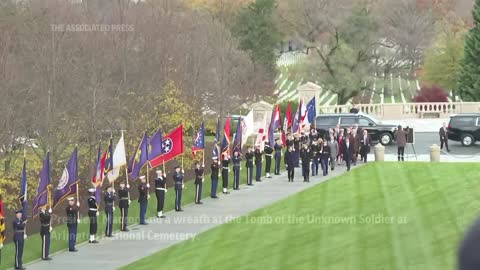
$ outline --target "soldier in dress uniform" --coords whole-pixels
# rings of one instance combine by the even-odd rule
[[[66,209],[67,219],[67,225],[69,236],[69,251],[72,252],[76,252],[79,250],[75,249],[78,222],[79,218],[78,213],[78,208],[75,204],[75,200],[73,197],[69,197],[71,198],[68,198],[68,205]]]
[[[251,147],[249,147],[247,152],[245,155],[246,160],[247,178],[247,185],[253,185],[252,180],[253,182],[253,168],[254,162],[253,158],[254,158],[253,148]]]
[[[260,150],[260,145],[257,145],[255,151],[254,155],[255,157],[256,175],[256,180],[257,182],[261,182],[262,170],[262,158],[263,152],[261,148]]]
[[[319,155],[320,147],[317,141],[317,139],[315,139],[314,141],[313,139],[311,146],[310,145],[311,150],[312,166],[312,176],[314,176],[318,175],[319,165]]]
[[[15,269],[25,269],[22,262],[24,245],[25,232],[26,220],[24,216],[23,218],[23,214],[22,210],[18,210],[15,212],[16,216],[13,222],[13,227],[12,225],[14,236],[13,234],[13,238],[15,245]]]
[[[116,196],[114,192],[112,187],[108,187],[107,190],[104,195],[105,207],[105,211],[107,219],[106,220],[106,225],[105,236],[108,237],[112,237],[113,218],[114,208],[114,203]]]
[[[140,178],[141,182],[138,187],[139,196],[138,201],[140,205],[140,220],[139,224],[142,225],[147,225],[146,220],[146,214],[148,203],[149,191],[149,187],[145,176],[141,176]]]
[[[328,163],[331,155],[330,148],[328,145],[326,140],[322,140],[322,143],[320,153],[320,161],[323,173],[323,177],[324,176],[328,175]]]
[[[195,203],[198,204],[203,204],[201,201],[202,192],[202,188],[204,180],[204,166],[197,162],[196,164],[195,173],[195,184],[196,188],[195,195]]]
[[[99,243],[95,239],[97,232],[97,217],[99,214],[98,209],[98,205],[96,201],[95,193],[95,189],[91,188],[88,190],[89,194],[88,203],[89,208],[88,213],[90,224],[90,229],[89,231],[90,235],[89,239],[89,243]]]
[[[241,154],[237,151],[235,151],[232,159],[233,163],[234,178],[233,185],[233,189],[235,190],[239,190],[240,181],[240,177],[241,163],[242,159]]]
[[[270,172],[271,170],[271,166],[273,154],[273,149],[270,145],[268,141],[267,141],[264,148],[266,164],[265,169],[266,176],[267,178],[271,178]]]
[[[294,135],[293,144],[294,148],[293,149],[294,153],[294,157],[295,167],[300,167],[299,162],[300,154],[299,156],[300,150],[300,139],[298,134],[296,134]]]
[[[310,168],[310,163],[312,155],[312,154],[309,148],[308,144],[303,144],[303,146],[300,152],[300,156],[302,161],[302,173],[304,178],[304,182],[309,182]]]
[[[285,158],[284,159],[287,171],[288,178],[288,182],[293,182],[294,176],[294,172],[295,164],[293,146],[289,146],[288,149],[285,154]]]
[[[225,153],[226,154],[222,154],[223,159],[222,160],[222,180],[223,194],[229,194],[228,189],[228,179],[230,170],[229,165],[231,160],[229,156]]]
[[[211,198],[218,198],[216,194],[218,184],[218,180],[220,172],[219,173],[220,162],[218,161],[218,157],[212,157],[211,172],[211,182],[212,180],[211,189],[211,195],[210,193]]]
[[[42,260],[52,260],[49,256],[50,244],[51,218],[50,214],[46,211],[46,207],[44,206],[40,208],[39,218],[41,225],[40,231],[40,235],[42,239]]]
[[[283,149],[281,141],[279,139],[275,139],[274,149],[275,151],[275,175],[280,175],[280,171],[282,152]]]
[[[160,218],[165,218],[164,214],[163,216],[163,211],[164,207],[165,197],[167,190],[166,181],[167,183],[166,177],[167,177],[161,170],[157,170],[156,172],[157,176],[155,180],[155,189],[157,201],[157,217]]]
[[[124,182],[120,182],[120,188],[118,191],[119,201],[119,205],[121,217],[120,224],[120,230],[125,232],[129,231],[127,228],[128,215],[129,205],[130,204],[129,191]]]
[[[184,172],[179,166],[175,166],[175,174],[174,172],[173,177],[175,188],[176,193],[175,204],[175,210],[178,212],[183,210],[181,207],[182,190],[184,189],[184,181],[183,183],[184,177]]]

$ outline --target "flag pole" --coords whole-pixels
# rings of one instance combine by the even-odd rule
[[[79,194],[79,189],[78,182],[77,180],[76,187],[76,192],[77,202],[77,206],[78,208],[80,207]],[[81,209],[77,209],[77,223],[81,222],[80,221],[80,210]]]

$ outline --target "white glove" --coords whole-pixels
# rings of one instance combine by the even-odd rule
[[[50,233],[53,229],[50,225],[49,230]]]
[[[115,193],[115,189],[112,189],[112,192]]]
[[[112,207],[112,211],[115,211],[115,207]]]
[[[27,239],[27,234],[24,234],[24,239]]]
[[[130,199],[128,200],[129,204],[131,204],[131,200]]]
[[[185,172],[182,168],[182,174],[186,173]]]
[[[77,218],[77,223],[80,224],[81,222],[80,221],[82,220],[78,219]]]
[[[204,179],[202,179],[202,184],[204,181]]]
[[[80,202],[77,201],[77,207],[80,207]]]
[[[229,174],[231,171],[229,168],[228,170]]]
[[[183,185],[182,183],[182,189],[186,188],[185,187],[184,183]]]
[[[150,186],[149,182],[148,184],[147,182],[146,187],[149,188]]]
[[[148,200],[150,198],[150,194],[148,194],[147,197]]]
[[[240,171],[244,168],[240,167]]]
[[[100,216],[98,215],[100,214],[97,210],[96,215],[96,216]]]
[[[169,190],[165,189],[165,193]]]
[[[0,249],[4,248],[3,247],[3,243],[0,243]]]
[[[130,187],[129,183],[128,185],[127,183],[126,188],[129,189]]]

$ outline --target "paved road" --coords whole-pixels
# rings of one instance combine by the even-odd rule
[[[130,233],[117,233],[112,239],[100,239],[100,244],[84,244],[78,246],[79,252],[75,253],[64,252],[53,254],[53,261],[38,261],[26,266],[30,270],[71,270],[100,269],[104,270],[115,269],[138,260],[186,239],[193,238],[198,234],[233,219],[244,215],[313,186],[320,182],[341,174],[346,170],[342,166],[326,177],[321,176],[311,177],[311,183],[302,183],[300,171],[296,170],[296,182],[288,183],[285,171],[282,175],[256,183],[253,187],[242,186],[240,191],[233,192],[216,200],[206,198],[203,205],[190,205],[185,207],[185,212],[169,212],[166,219],[152,219],[147,222],[151,223],[146,226],[137,225],[130,228]]]
[[[430,153],[429,147],[434,144],[440,145],[438,133],[415,133],[415,142],[414,147],[416,151],[417,155],[422,155]],[[460,142],[449,141],[450,150],[451,150],[450,154],[455,155],[471,155],[480,154],[480,142],[470,147],[463,147]],[[397,149],[396,145],[391,145],[386,147],[385,152],[387,154],[397,154]],[[408,146],[405,151],[405,154],[413,154],[413,150],[411,146]]]

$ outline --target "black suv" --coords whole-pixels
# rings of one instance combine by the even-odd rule
[[[460,141],[463,146],[469,146],[474,145],[475,141],[480,140],[480,114],[476,113],[471,114],[459,114],[450,116],[450,119],[448,127],[448,139],[454,141]]]
[[[354,114],[346,113],[341,114],[321,114],[315,118],[315,127],[321,136],[327,133],[329,128],[335,128],[337,124],[342,128],[345,129],[356,124],[361,128],[367,130],[373,141],[379,141],[383,145],[388,145],[393,142],[394,134],[398,125],[386,124],[382,124],[381,122],[370,116],[362,113]]]

